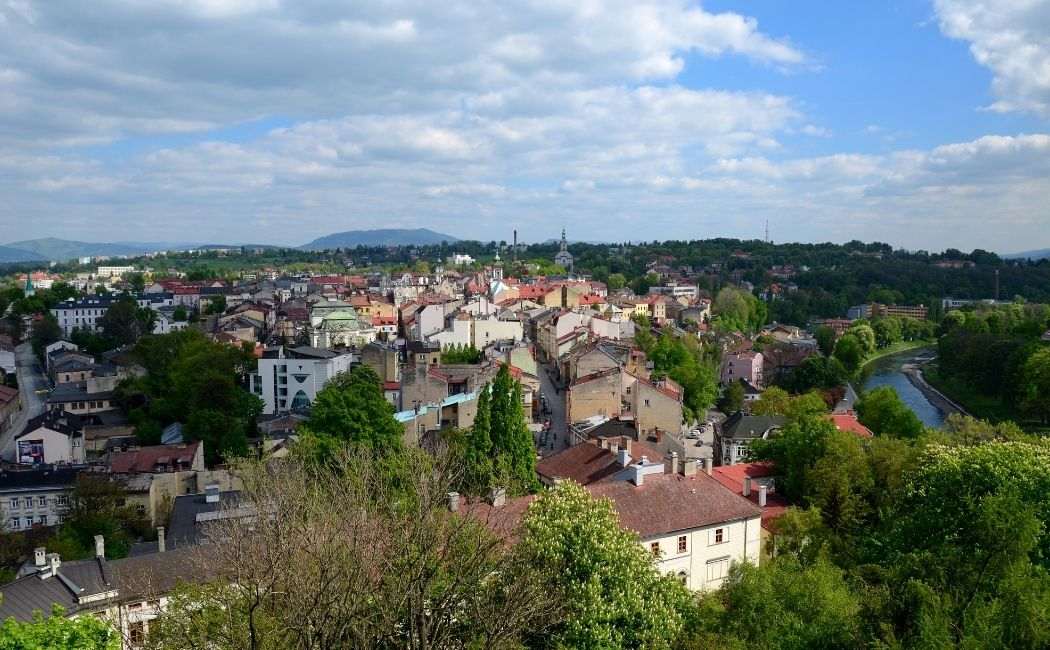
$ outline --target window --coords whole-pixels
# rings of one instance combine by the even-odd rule
[[[59,495],[57,498],[57,504],[60,506],[68,506],[68,499],[69,499],[68,495]]]
[[[644,399],[644,405],[645,407],[649,407],[650,405],[650,400],[648,399]]]
[[[678,547],[678,553],[687,553],[687,536],[682,535],[678,537],[677,545]]]
[[[24,527],[27,528],[31,528],[33,525],[33,518],[30,516],[24,518]]]
[[[24,501],[24,507],[30,510],[33,506],[33,501],[32,497],[25,497],[23,501]]]
[[[15,498],[10,498],[9,504],[11,509],[18,509],[19,507],[19,500],[16,496]]]
[[[707,573],[707,581],[709,582],[722,580],[727,576],[730,563],[729,556],[710,560],[706,563]]]
[[[129,644],[134,647],[139,647],[143,645],[146,637],[145,622],[143,621],[137,621],[129,624]]]
[[[654,557],[659,557],[661,552],[660,545],[659,541],[655,541],[650,543],[650,551]]]
[[[38,523],[46,526],[48,523],[48,516],[46,515],[40,515],[38,518]]]
[[[46,507],[47,503],[47,497],[45,496],[39,496],[38,499],[38,506],[42,507]]]
[[[10,527],[15,530],[19,529],[20,527],[20,518],[18,517],[12,517],[10,520]]]
[[[727,529],[723,528],[717,528],[711,532],[711,540],[710,542],[712,545],[717,544],[721,544],[728,541],[728,533]]]

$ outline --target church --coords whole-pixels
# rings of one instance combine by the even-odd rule
[[[554,260],[555,264],[564,267],[568,272],[572,272],[574,260],[572,254],[568,251],[565,231],[563,227],[561,237],[560,248],[559,252],[555,255]]]

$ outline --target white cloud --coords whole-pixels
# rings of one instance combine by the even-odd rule
[[[1044,0],[934,0],[941,28],[946,35],[969,42],[971,52],[977,62],[991,70],[994,75],[993,87],[998,100],[987,108],[997,111],[1029,111],[1050,118],[1050,4]]]

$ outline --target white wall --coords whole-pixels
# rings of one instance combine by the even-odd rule
[[[725,572],[732,563],[747,561],[757,565],[760,561],[761,531],[761,517],[751,519],[677,532],[670,535],[643,539],[641,544],[648,551],[652,542],[660,542],[660,556],[656,563],[658,569],[663,573],[677,575],[684,571],[688,576],[686,586],[695,591],[717,590],[724,581]],[[686,549],[684,553],[678,553],[678,536],[686,536]],[[722,532],[722,542],[716,542],[716,533],[720,528]],[[723,557],[729,561],[722,562]]]

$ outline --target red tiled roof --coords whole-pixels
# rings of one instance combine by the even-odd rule
[[[749,477],[753,479],[774,476],[775,469],[770,462],[757,462],[715,467],[712,474],[713,478],[730,490],[757,505],[758,501],[758,485],[753,483],[750,497],[744,497],[743,492],[744,478]],[[767,493],[766,507],[762,509],[762,527],[772,531],[776,519],[783,515],[789,505],[786,499],[774,492]]]
[[[119,452],[113,454],[110,462],[110,471],[117,474],[138,473],[151,473],[157,471],[158,465],[164,465],[163,471],[170,471],[172,465],[176,464],[188,468],[192,463],[200,443],[199,441],[183,445],[163,445],[144,447],[133,451]]]
[[[390,391],[395,390],[399,390],[401,387],[400,383],[396,381],[388,381],[383,383],[383,389]]]
[[[834,413],[827,416],[839,431],[851,432],[862,438],[872,438],[874,433],[859,421],[856,415],[852,413]]]
[[[0,403],[7,404],[17,399],[20,390],[7,386],[0,385]]]

